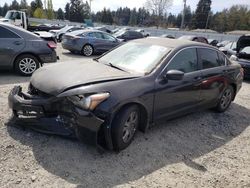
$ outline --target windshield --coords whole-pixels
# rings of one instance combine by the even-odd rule
[[[226,49],[230,49],[233,42],[231,42],[226,45],[225,46]]]
[[[60,32],[65,32],[69,29],[73,27],[74,26],[69,26],[67,25],[61,29],[60,28]]]
[[[122,35],[127,31],[123,30],[121,30],[113,34],[113,36],[117,37]]]
[[[8,11],[5,17],[5,19],[9,19],[12,20],[17,19],[21,19],[20,13],[16,11]]]
[[[71,35],[75,35],[79,36],[83,34],[83,33],[87,31],[84,30],[78,30],[70,32]]]
[[[192,40],[193,36],[182,36],[177,39],[191,40]]]
[[[248,47],[246,47],[241,50],[241,52],[245,53],[250,55],[250,46]]]
[[[107,64],[111,64],[122,69],[127,70],[130,72],[144,73],[145,74],[149,73],[160,63],[161,59],[165,57],[170,51],[170,49],[162,46],[157,45],[147,44],[135,42],[129,42],[117,48],[100,58],[99,61],[104,63]]]

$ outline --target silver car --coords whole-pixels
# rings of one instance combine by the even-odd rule
[[[62,45],[63,48],[68,50],[74,53],[80,52],[82,54],[86,56],[90,56],[95,53],[102,53],[108,51],[113,48],[120,44],[120,40],[105,32],[104,32],[97,30],[80,30],[69,33],[68,33],[63,36]]]

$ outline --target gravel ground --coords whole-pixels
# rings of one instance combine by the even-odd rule
[[[129,148],[119,153],[108,152],[101,154],[97,152],[95,148],[72,140],[65,139],[55,136],[49,136],[31,131],[5,125],[11,116],[7,103],[7,97],[10,90],[13,86],[18,84],[27,87],[29,78],[19,76],[10,72],[0,72],[0,182],[0,187],[91,187],[95,188],[102,187],[221,187],[250,187],[250,94],[250,83],[245,82],[235,101],[227,112],[220,114],[209,111],[199,112],[155,126],[145,134],[139,132]],[[77,58],[85,58],[79,55],[72,55],[58,47],[58,52],[62,61]]]

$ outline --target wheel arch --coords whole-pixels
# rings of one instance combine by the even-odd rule
[[[40,66],[42,64],[41,61],[41,60],[37,54],[30,52],[23,52],[19,54],[14,58],[14,59],[12,63],[13,70],[15,70],[16,66],[16,61],[20,56],[25,55],[31,55],[35,57],[39,62]]]
[[[233,100],[232,100],[233,102],[236,96],[237,89],[237,85],[234,83],[230,83],[232,84],[228,84],[233,87],[234,91],[234,93]]]
[[[113,116],[113,120],[116,116],[116,115],[124,109],[129,107],[130,106],[134,106],[132,105],[138,106],[140,114],[140,120],[139,127],[138,129],[143,132],[145,132],[147,130],[149,123],[149,113],[147,109],[142,103],[135,101],[131,102],[128,102],[124,104],[123,104],[116,109]],[[141,118],[142,117],[144,118]]]

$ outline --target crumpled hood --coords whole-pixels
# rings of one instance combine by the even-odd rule
[[[81,61],[72,61],[47,65],[35,71],[31,78],[31,82],[32,86],[39,90],[48,94],[57,95],[66,90],[70,88],[77,87],[77,86],[86,85],[94,83],[112,81],[119,79],[126,79],[141,76],[119,70],[111,67],[107,65],[89,59],[89,60],[85,61],[79,60]]]

